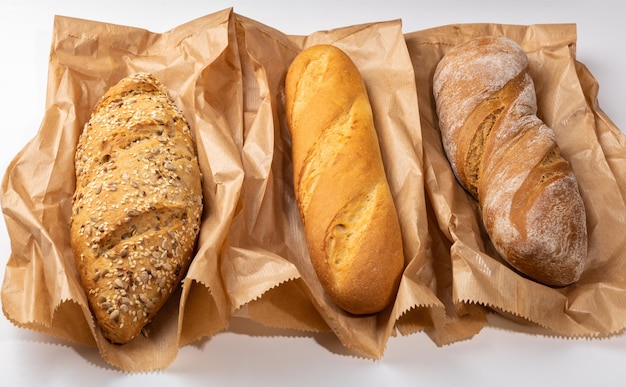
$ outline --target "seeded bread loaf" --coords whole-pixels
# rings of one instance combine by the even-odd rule
[[[79,139],[75,156],[76,184],[71,222],[71,243],[79,275],[86,292],[93,314],[105,337],[113,343],[125,343],[133,339],[154,316],[179,284],[189,265],[194,249],[203,207],[200,174],[194,143],[189,127],[181,112],[170,98],[164,86],[150,74],[140,73],[121,80],[104,94],[98,102]]]
[[[387,180],[367,92],[359,70],[344,52],[330,45],[318,45],[302,51],[291,64],[286,77],[286,116],[292,139],[292,152],[295,195],[303,222],[312,264],[325,291],[338,306],[351,313],[360,315],[378,312],[391,303],[395,298],[400,277],[404,267],[403,248],[398,218]]]
[[[499,254],[516,269],[537,281],[554,286],[568,285],[578,280],[583,270],[587,254],[587,236],[585,208],[578,187],[577,180],[568,162],[562,157],[553,131],[537,117],[537,104],[534,86],[528,71],[528,59],[520,46],[508,38],[487,36],[474,39],[451,49],[440,61],[434,74],[434,94],[444,148],[453,170],[462,186],[478,200],[486,230]]]

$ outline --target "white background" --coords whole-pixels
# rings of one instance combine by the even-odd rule
[[[265,330],[245,320],[234,320],[230,329],[196,345],[182,348],[173,364],[164,371],[148,374],[124,374],[104,363],[95,348],[75,345],[13,326],[0,316],[0,383],[5,386],[20,385],[210,385],[419,385],[434,386],[503,385],[507,386],[547,385],[588,386],[624,385],[626,378],[626,334],[604,340],[568,340],[543,337],[501,319],[493,318],[490,325],[471,340],[438,349],[425,334],[391,338],[383,359],[377,362],[346,356],[330,335],[295,336],[289,332]],[[330,1],[214,1],[154,0],[150,1],[110,0],[91,3],[87,1],[42,1],[3,1],[0,6],[0,172],[3,176],[9,162],[36,133],[43,117],[53,18],[56,14],[138,27],[161,33],[193,19],[231,7],[238,13],[287,33],[305,35],[316,31],[369,22],[402,19],[404,32],[408,32],[447,24],[481,22],[513,24],[576,23],[578,33],[577,58],[587,66],[600,83],[599,104],[619,128],[626,129],[626,57],[624,41],[626,34],[626,1],[453,1],[449,0],[413,1],[390,0]],[[3,217],[0,223],[0,279],[3,275],[10,251],[8,235]]]

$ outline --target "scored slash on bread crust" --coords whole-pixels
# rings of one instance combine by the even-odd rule
[[[479,203],[485,228],[498,252],[513,267],[533,279],[548,285],[565,286],[578,280],[584,268],[587,252],[586,213],[575,176],[568,163],[561,155],[553,131],[537,117],[537,105],[534,87],[528,68],[528,59],[520,46],[506,37],[485,36],[468,41],[453,48],[443,57],[436,69],[433,80],[433,89],[444,149],[459,182]]]
[[[399,222],[387,180],[365,85],[357,68],[348,56],[338,48],[328,45],[317,45],[302,51],[292,62],[285,81],[286,115],[292,138],[292,156],[294,171],[294,188],[298,206],[303,222],[312,264],[324,290],[337,305],[348,312],[361,315],[379,312],[391,303],[395,297],[404,264],[403,250]]]
[[[121,344],[132,340],[155,315],[179,284],[188,267],[194,250],[203,208],[200,172],[194,142],[187,122],[163,85],[150,74],[139,73],[123,79],[107,91],[99,100],[81,134],[75,156],[76,182],[71,223],[71,243],[81,282],[86,291],[93,314],[105,337],[112,342]]]

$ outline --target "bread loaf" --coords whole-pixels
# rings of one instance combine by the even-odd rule
[[[434,73],[433,88],[443,145],[453,170],[462,186],[478,201],[485,228],[498,252],[511,266],[536,281],[553,286],[564,286],[577,281],[583,271],[587,253],[587,234],[585,209],[576,178],[568,162],[562,157],[553,131],[537,117],[537,105],[534,85],[528,70],[528,58],[520,46],[508,38],[487,36],[474,39],[451,49],[441,60]]]
[[[193,139],[187,122],[160,82],[149,74],[140,73],[121,80],[104,94],[98,102],[79,139],[75,156],[76,182],[71,221],[71,243],[79,275],[95,319],[107,339],[114,343],[125,343],[133,339],[154,316],[179,284],[187,269],[193,254],[203,208],[200,172]]]
[[[325,291],[336,304],[347,312],[360,315],[379,312],[394,300],[404,264],[402,240],[397,214],[386,177],[370,104],[363,80],[356,66],[343,51],[331,45],[317,45],[302,51],[291,64],[286,77],[285,94],[286,116],[292,139],[292,157],[294,173],[294,190],[303,223],[312,264]]]

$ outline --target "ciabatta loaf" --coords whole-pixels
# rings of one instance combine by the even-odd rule
[[[121,80],[103,95],[95,107],[80,137],[75,156],[76,184],[71,222],[71,243],[80,277],[96,320],[106,338],[115,343],[125,343],[134,338],[155,315],[181,281],[192,258],[203,207],[200,172],[193,138],[186,120],[170,98],[164,86],[151,75],[140,73]]]
[[[562,157],[553,131],[537,117],[537,103],[533,82],[528,70],[528,59],[521,47],[508,38],[487,36],[474,39],[451,49],[438,64],[434,76],[434,94],[444,148],[453,170],[462,186],[478,200],[486,230],[499,253],[512,266],[529,277],[546,285],[561,286],[570,284],[578,280],[583,270],[587,254],[586,213],[575,176],[568,162]]]
[[[338,306],[353,314],[369,314],[379,312],[394,300],[404,264],[402,240],[398,218],[386,177],[369,99],[359,70],[344,52],[332,45],[317,45],[302,51],[291,64],[286,77],[286,115],[292,138],[292,149],[295,194],[302,219],[313,266],[325,291]]]

